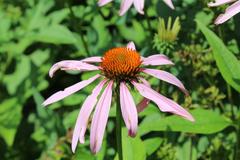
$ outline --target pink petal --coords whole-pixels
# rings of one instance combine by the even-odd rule
[[[122,1],[119,14],[120,14],[120,16],[124,15],[129,9],[133,3],[134,0],[122,0]]]
[[[102,140],[104,135],[104,131],[106,127],[108,117],[111,103],[112,95],[112,91],[113,81],[110,81],[106,88],[102,94],[97,104],[96,109],[94,113],[92,122],[91,126],[90,139],[90,146],[91,150],[93,153],[97,153],[100,149],[101,148]]]
[[[133,43],[132,41],[127,44],[127,49],[135,51],[136,50],[134,42]]]
[[[155,54],[157,55],[153,55],[146,58],[142,57],[142,62],[143,60],[142,64],[145,65],[154,65],[152,66],[159,65],[173,65],[174,63],[168,59],[169,58],[162,54]]]
[[[150,102],[150,100],[144,97],[137,105],[137,112],[139,113],[143,111],[148,105]],[[139,78],[143,84],[144,84],[149,87],[150,87],[150,86],[149,82],[145,79],[141,77],[139,77]]]
[[[45,106],[58,101],[78,91],[85,87],[94,81],[101,76],[98,74],[93,77],[92,77],[87,80],[82,81],[69,87],[64,89],[64,91],[61,91],[57,92],[51,96],[46,100],[43,103],[44,107]]]
[[[164,112],[170,112],[178,115],[191,121],[194,121],[194,119],[190,113],[189,113],[183,108],[175,102],[161,95],[155,91],[151,88],[143,84],[135,82],[132,82],[132,83],[137,89],[141,95],[151,100],[158,105],[159,109]]]
[[[97,98],[101,91],[106,81],[107,80],[103,80],[93,89],[92,94],[87,97],[82,106],[77,119],[74,130],[72,140],[72,150],[74,154],[78,141],[79,138],[80,142],[80,143],[84,143],[84,137],[88,122],[89,117],[97,101]]]
[[[137,105],[137,112],[139,113],[143,111],[148,105],[150,102],[150,100],[144,97]]]
[[[240,1],[238,1],[236,2],[226,9],[225,13],[218,16],[219,17],[215,20],[215,24],[221,24],[225,22],[235,15],[240,12]]]
[[[162,0],[172,9],[174,9],[174,4],[173,6],[172,0]]]
[[[99,6],[102,6],[106,5],[106,4],[111,2],[113,0],[99,0],[98,3]]]
[[[102,62],[102,57],[98,56],[94,56],[96,57],[91,57],[80,60],[83,62],[91,63],[95,63]]]
[[[80,70],[85,71],[98,70],[100,69],[96,66],[89,64],[79,61],[73,60],[64,60],[66,61],[61,61],[57,63],[52,66],[49,72],[49,76],[52,78],[54,73],[59,69],[64,70]]]
[[[129,132],[129,134],[131,137],[135,137],[137,132],[138,120],[137,110],[133,99],[130,92],[129,91],[125,83],[123,81],[120,85],[120,100],[122,115],[127,128],[128,128]]]
[[[209,8],[210,7],[214,7],[218,6],[229,3],[234,1],[236,0],[215,0],[215,2],[212,2],[208,3]]]
[[[144,10],[143,12],[144,6],[144,0],[134,0],[133,4],[134,2],[134,6],[136,9],[140,14],[144,14]]]
[[[143,84],[149,87],[151,87],[150,83],[145,79],[141,77],[139,77],[139,78]]]
[[[143,72],[159,79],[174,85],[178,87],[187,95],[188,95],[188,91],[186,90],[184,86],[179,79],[178,79],[173,75],[172,74],[165,71],[153,69],[146,69],[146,68],[142,70]]]

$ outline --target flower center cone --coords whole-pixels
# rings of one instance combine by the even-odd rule
[[[118,48],[114,48],[106,52],[103,57],[102,62],[100,65],[103,73],[107,78],[112,79],[116,79],[121,81],[124,80],[136,79],[137,75],[138,74],[140,69],[139,67],[141,64],[141,58],[138,52],[135,51],[127,48],[125,47],[120,47]]]

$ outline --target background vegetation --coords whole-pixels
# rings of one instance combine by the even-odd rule
[[[149,79],[151,83],[161,93],[173,99],[189,110],[196,119],[195,124],[180,118],[160,112],[155,105],[151,103],[146,110],[139,114],[139,130],[136,138],[128,138],[126,129],[123,133],[123,149],[124,159],[129,160],[217,160],[240,159],[240,100],[240,64],[238,60],[239,56],[240,34],[239,30],[240,24],[239,14],[223,25],[217,26],[212,23],[219,13],[224,11],[225,6],[212,9],[207,7],[208,0],[173,0],[176,10],[171,10],[160,0],[145,0],[145,15],[139,15],[133,8],[123,17],[118,16],[120,1],[118,0],[102,8],[97,7],[97,0],[89,0],[85,1],[73,0],[0,0],[0,159],[15,160],[39,159],[44,160],[72,159],[95,160],[103,160],[114,159],[116,155],[115,132],[115,111],[113,102],[104,142],[100,153],[95,156],[90,153],[88,132],[85,145],[79,145],[76,154],[72,153],[70,147],[72,132],[79,109],[83,101],[90,92],[95,83],[84,90],[46,108],[41,107],[43,100],[55,92],[89,77],[92,73],[73,73],[57,72],[54,78],[50,79],[48,75],[49,68],[56,62],[67,59],[81,59],[88,56],[103,55],[105,51],[113,47],[125,45],[129,41],[134,41],[139,52],[145,56],[158,53],[163,53],[170,57],[175,64],[174,68],[163,67],[167,70],[178,76],[190,92],[190,96],[186,97],[178,90],[172,86],[154,79]],[[173,21],[178,17],[172,30],[165,31],[169,16]],[[139,99],[137,93],[134,93],[136,103]]]

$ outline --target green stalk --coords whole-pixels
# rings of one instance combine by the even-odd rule
[[[236,145],[235,158],[233,159],[238,160],[240,159],[240,120],[239,119],[235,121],[237,121],[237,129],[236,127],[237,131],[236,130],[237,133],[237,141]]]
[[[228,84],[227,85],[227,93],[228,99],[230,103],[231,107],[231,117],[234,121],[235,118],[234,113],[234,108],[232,96],[231,86]]]
[[[119,85],[117,85],[116,94],[117,99],[115,100],[117,100],[116,113],[116,134],[117,146],[118,158],[119,160],[123,160],[122,145],[122,118],[121,113],[120,102],[120,98]]]

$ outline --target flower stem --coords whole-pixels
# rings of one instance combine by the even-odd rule
[[[116,132],[117,148],[118,156],[118,160],[123,160],[122,147],[122,119],[121,114],[120,101],[119,86],[118,84],[116,91],[117,91],[116,94],[117,99],[115,100],[117,100],[116,113]]]
[[[236,130],[237,134],[237,141],[236,145],[235,158],[233,159],[239,160],[240,158],[240,121],[238,118],[237,123],[237,129],[236,127],[237,131]]]
[[[234,107],[233,103],[232,94],[231,86],[227,83],[227,91],[228,101],[230,102],[231,108],[231,117],[234,121],[235,117],[234,112]]]

